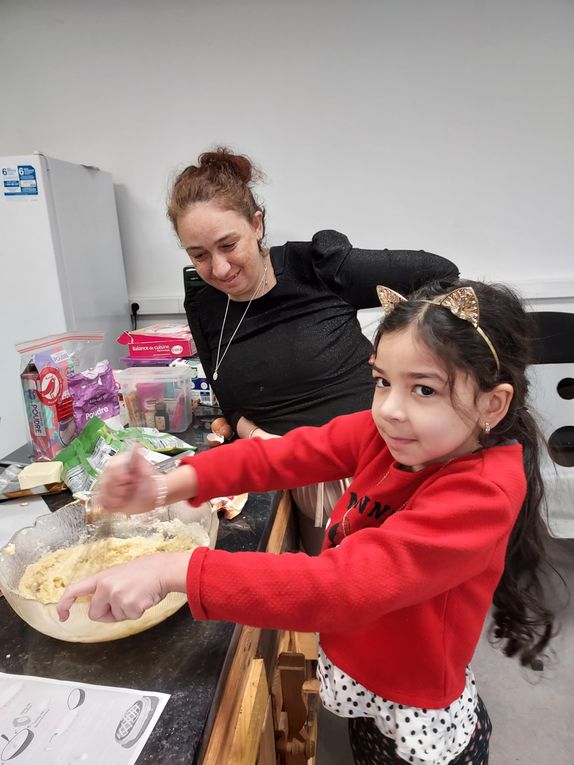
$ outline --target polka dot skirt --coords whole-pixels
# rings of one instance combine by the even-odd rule
[[[413,765],[446,765],[454,760],[468,745],[477,723],[477,695],[474,677],[471,668],[467,666],[465,688],[459,697],[444,709],[428,709],[409,707],[375,695],[355,681],[331,662],[319,646],[318,675],[321,683],[320,694],[324,707],[339,716],[348,718],[359,717],[372,718],[382,734],[395,742],[398,757]]]
[[[397,756],[395,742],[381,733],[377,727],[373,718],[364,717],[348,718],[349,740],[355,765],[405,765],[405,760]],[[476,710],[478,717],[475,729],[467,746],[449,765],[489,765],[489,743],[492,726],[486,709],[479,695]],[[414,761],[411,755],[409,762]]]

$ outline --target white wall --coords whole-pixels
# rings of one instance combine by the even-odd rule
[[[564,280],[573,278],[574,203],[574,4],[568,0],[258,0],[161,0],[4,0],[0,5],[1,94],[0,155],[38,150],[60,158],[97,165],[114,174],[130,294],[140,296],[181,295],[181,268],[185,262],[163,214],[168,178],[208,147],[221,142],[252,155],[264,168],[269,182],[260,189],[268,208],[270,242],[307,237],[320,227],[335,227],[347,233],[356,245],[425,248],[456,259],[467,275],[498,279]]]
[[[269,181],[259,189],[268,209],[269,243],[306,238],[322,227],[339,228],[358,246],[424,248],[448,256],[459,264],[465,275],[518,282],[530,296],[572,297],[574,293],[574,139],[574,2],[566,0],[198,0],[0,0],[0,156],[38,150],[55,157],[102,167],[114,176],[129,292],[136,298],[163,298],[154,304],[160,314],[177,309],[182,296],[181,269],[186,261],[163,214],[169,178],[205,149],[221,142],[252,156],[265,170]]]

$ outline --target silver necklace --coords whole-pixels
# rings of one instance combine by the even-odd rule
[[[227,303],[224,315],[219,339],[215,366],[212,377],[215,382],[218,378],[218,371],[224,358],[246,315],[252,302],[258,294],[261,288],[266,281],[268,264],[265,264],[264,271],[260,281],[246,307],[224,351],[220,358],[222,340],[230,303],[231,300],[229,294],[227,297]]]

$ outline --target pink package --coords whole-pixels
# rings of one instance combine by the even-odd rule
[[[195,344],[188,326],[184,324],[159,323],[137,330],[124,332],[117,340],[120,344],[127,345],[130,357],[137,358],[146,357],[156,359],[162,358],[172,359],[184,356],[194,356],[196,352]]]

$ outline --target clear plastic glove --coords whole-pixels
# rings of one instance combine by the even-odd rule
[[[95,503],[108,512],[122,512],[128,514],[133,514],[147,512],[155,508],[158,491],[158,483],[154,477],[156,472],[151,464],[145,458],[137,447],[119,454],[109,461],[96,485]]]
[[[56,607],[60,621],[67,621],[72,604],[81,596],[92,595],[88,613],[89,618],[95,621],[112,622],[137,619],[149,608],[157,604],[170,592],[185,592],[187,571],[190,555],[189,551],[172,553],[162,552],[144,556],[106,570],[70,585],[66,588]]]

